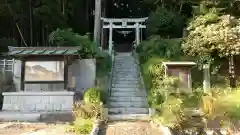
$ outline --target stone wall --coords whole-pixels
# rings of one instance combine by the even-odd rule
[[[74,93],[72,92],[63,91],[59,92],[9,92],[3,93],[4,99],[3,107],[2,110],[5,111],[11,111],[30,112],[43,112],[62,111],[72,111],[73,101],[73,97]]]

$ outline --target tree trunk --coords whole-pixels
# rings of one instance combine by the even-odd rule
[[[94,40],[97,44],[98,46],[100,43],[100,29],[101,15],[101,0],[95,0],[95,10],[94,14],[95,13],[94,28]]]
[[[29,19],[30,33],[30,46],[34,45],[33,44],[33,21],[32,8],[32,0],[29,0]]]
[[[232,88],[236,88],[236,81],[235,66],[235,61],[234,56],[230,56],[229,59],[229,72],[230,86]]]

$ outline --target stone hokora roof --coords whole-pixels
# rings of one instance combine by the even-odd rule
[[[77,47],[13,47],[9,49],[8,55],[16,56],[31,55],[78,55],[78,50],[81,48]]]

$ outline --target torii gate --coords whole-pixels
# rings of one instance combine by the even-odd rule
[[[140,43],[140,29],[145,28],[146,28],[146,26],[145,24],[141,24],[143,23],[149,18],[147,17],[143,18],[112,18],[101,18],[101,19],[103,22],[103,28],[108,29],[109,29],[109,42],[108,40],[109,48],[109,54],[113,53],[112,52],[113,41],[112,39],[113,35],[113,31],[114,27],[116,29],[127,28],[125,29],[134,28],[135,30],[135,37],[136,45],[138,46]]]

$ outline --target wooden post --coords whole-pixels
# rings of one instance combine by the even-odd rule
[[[204,92],[207,93],[211,87],[210,82],[210,65],[208,64],[204,65],[203,66],[203,71],[204,75],[203,86]]]
[[[99,42],[100,38],[100,32],[101,28],[100,30],[101,23],[100,25],[101,21],[101,0],[95,0],[95,10],[94,14],[95,13],[94,28],[94,40],[97,44],[98,45],[100,44],[100,40]]]
[[[110,22],[109,35],[109,55],[111,55],[112,51],[112,49],[113,47],[112,48],[113,44],[112,38],[113,34],[113,30],[112,26],[113,24],[114,23]]]

